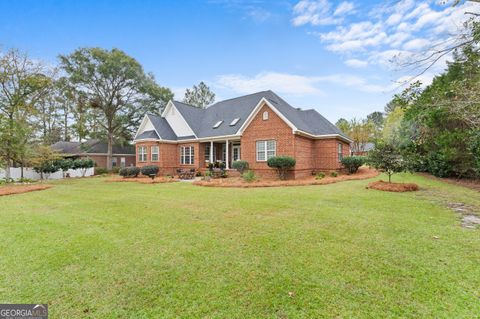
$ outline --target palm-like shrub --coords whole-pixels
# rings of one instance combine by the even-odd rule
[[[278,175],[281,180],[284,180],[286,177],[286,172],[290,169],[294,167],[296,163],[296,161],[293,157],[287,156],[276,156],[269,158],[267,161],[267,165],[272,168],[276,168]]]

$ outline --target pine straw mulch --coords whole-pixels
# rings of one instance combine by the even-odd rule
[[[327,176],[318,180],[313,176],[307,178],[291,180],[286,180],[262,179],[251,182],[246,182],[240,177],[232,177],[221,179],[212,179],[209,181],[201,180],[192,182],[195,185],[210,187],[223,187],[242,188],[265,187],[293,186],[316,185],[321,185],[330,184],[343,181],[352,180],[359,180],[372,178],[378,176],[379,174],[376,170],[365,167],[361,167],[357,173],[350,175],[344,174],[340,174],[336,177]]]
[[[120,177],[112,177],[114,178],[107,179],[106,182],[135,182],[145,184],[154,184],[167,183],[179,181],[177,179],[164,177],[156,177],[156,178],[152,180],[151,178],[147,177],[126,178]]]
[[[0,186],[0,196],[4,196],[9,195],[18,194],[35,191],[44,190],[53,187],[53,185],[45,184],[30,184],[26,185],[10,185]]]
[[[415,191],[419,190],[419,186],[417,184],[411,183],[391,183],[380,180],[381,181],[376,181],[368,184],[367,188],[370,189],[374,189],[383,191],[396,192],[408,192]]]

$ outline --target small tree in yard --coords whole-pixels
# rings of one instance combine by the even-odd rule
[[[60,155],[47,146],[39,146],[35,151],[35,156],[32,160],[34,171],[40,174],[42,181],[45,175],[48,180],[48,176],[53,173],[57,172],[60,168],[57,163]]]
[[[65,179],[65,172],[72,168],[73,166],[73,160],[71,159],[61,159],[56,161],[56,165],[62,170],[63,176]]]
[[[285,180],[287,171],[295,166],[296,162],[297,161],[293,158],[288,156],[276,156],[269,158],[267,161],[267,165],[272,168],[276,168],[278,175],[281,180]]]
[[[408,168],[401,154],[398,149],[394,145],[390,144],[377,144],[374,149],[370,151],[367,160],[367,164],[381,171],[386,173],[388,175],[389,183],[391,183],[391,177],[394,173],[405,172]]]
[[[149,165],[147,166],[142,166],[140,170],[143,176],[144,175],[149,177],[153,180],[158,173],[159,171],[159,167],[155,165]]]
[[[361,167],[365,162],[365,158],[361,156],[348,156],[350,157],[346,157],[342,158],[341,163],[347,170],[349,174],[353,174],[357,172],[360,166]]]
[[[236,169],[242,176],[247,169],[248,171],[249,166],[248,162],[244,160],[237,160],[232,163],[232,168]]]
[[[95,163],[92,159],[75,159],[77,160],[73,161],[73,169],[80,169],[82,174],[82,177],[85,177],[86,172],[88,168],[90,168],[94,167]]]

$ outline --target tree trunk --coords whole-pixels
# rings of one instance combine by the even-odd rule
[[[391,175],[392,174],[388,173],[389,183],[391,183]]]
[[[113,135],[111,131],[109,131],[108,133],[108,137],[107,156],[107,169],[110,170],[112,169],[112,165],[113,141]]]

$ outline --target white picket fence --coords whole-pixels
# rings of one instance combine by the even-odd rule
[[[42,179],[41,178],[40,174],[36,172],[31,168],[24,168],[23,173],[24,178],[36,180]],[[10,170],[11,179],[17,180],[21,178],[21,168],[15,168],[11,167]],[[68,173],[70,177],[82,177],[82,169],[70,169],[64,173]],[[61,170],[49,175],[48,174],[48,179],[63,179],[63,173]],[[94,175],[94,168],[88,168],[86,171],[85,176],[90,176]],[[0,169],[0,179],[6,178],[6,173],[4,169]],[[44,174],[44,180],[46,177]]]

